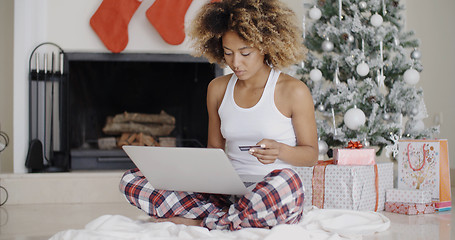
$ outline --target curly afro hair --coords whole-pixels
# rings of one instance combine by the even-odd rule
[[[228,31],[234,31],[246,42],[252,47],[257,48],[265,54],[265,62],[276,68],[285,68],[291,65],[302,61],[305,56],[306,50],[303,44],[302,32],[298,26],[294,12],[277,0],[222,0],[212,2],[204,5],[199,11],[189,28],[188,34],[192,41],[195,51],[194,55],[206,57],[211,63],[217,63],[222,66],[225,66],[224,57],[224,52],[222,44],[222,36]]]

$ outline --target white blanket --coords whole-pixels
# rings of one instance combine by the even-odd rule
[[[74,230],[65,230],[54,235],[50,240],[85,240],[90,239],[109,240],[132,239],[144,240],[193,239],[225,239],[266,240],[319,239],[335,240],[338,239],[362,239],[362,236],[384,231],[390,227],[390,220],[382,214],[368,211],[360,211],[333,209],[321,209],[313,208],[306,212],[302,220],[299,224],[291,225],[278,225],[271,229],[246,228],[238,231],[227,231],[215,230],[209,231],[208,229],[201,227],[178,225],[168,222],[157,223],[139,220],[133,220],[124,216],[118,215],[104,215],[92,221],[86,225],[84,229]]]

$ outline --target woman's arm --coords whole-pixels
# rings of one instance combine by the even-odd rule
[[[258,158],[258,160],[265,164],[273,163],[277,158],[295,166],[313,166],[317,163],[318,153],[317,128],[315,118],[313,101],[308,87],[301,81],[283,74],[283,78],[277,85],[275,100],[278,109],[286,116],[291,117],[296,137],[296,146],[291,146],[268,139],[261,140],[257,145],[265,145],[265,149],[254,149],[252,154]]]
[[[221,123],[220,118],[218,114],[218,110],[224,96],[224,93],[226,89],[228,80],[231,77],[227,76],[222,76],[211,81],[208,86],[207,93],[207,108],[209,121],[208,124],[208,137],[207,148],[218,148],[225,149],[225,140],[222,135],[220,129]]]

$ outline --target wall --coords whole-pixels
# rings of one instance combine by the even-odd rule
[[[408,0],[405,2],[406,12],[406,29],[415,31],[416,37],[421,40],[420,49],[422,56],[422,62],[424,69],[421,74],[421,79],[418,85],[424,89],[424,98],[430,118],[426,119],[425,124],[429,126],[433,123],[434,118],[438,115],[442,116],[441,132],[438,137],[444,139],[449,139],[449,156],[453,156],[451,162],[451,169],[455,168],[455,130],[454,121],[455,123],[455,95],[453,92],[455,89],[455,29],[452,25],[455,21],[455,1],[451,0],[441,0],[436,2],[423,0]]]
[[[70,0],[47,0],[48,8],[46,23],[47,27],[47,39],[60,45],[64,49],[68,51],[107,51],[103,44],[98,38],[89,25],[89,20],[96,10],[101,2],[100,0],[95,1],[91,0],[80,0],[76,1]],[[145,14],[146,10],[153,4],[154,0],[144,0],[133,16],[129,24],[129,42],[124,52],[165,52],[172,53],[176,52],[180,53],[185,52],[189,53],[189,48],[187,42],[177,46],[169,45],[163,41],[153,26],[148,21]],[[207,1],[204,0],[194,0],[187,12],[186,18],[186,22],[201,5]]]
[[[76,1],[72,0],[39,0],[47,2],[46,25],[47,40],[57,43],[64,49],[68,51],[107,51],[103,44],[98,38],[89,25],[89,19],[95,12],[101,2],[100,0],[80,0]],[[179,53],[190,53],[191,50],[186,38],[183,44],[175,46],[170,45],[163,41],[156,30],[148,21],[145,14],[146,10],[153,4],[154,0],[144,0],[133,16],[129,24],[129,42],[124,52],[156,52]],[[210,0],[193,0],[185,17],[185,23],[190,22],[196,11],[205,3]],[[298,10],[302,9],[302,4],[300,0],[284,0],[292,8]],[[29,0],[19,0],[22,1],[31,1]],[[301,15],[303,13],[297,12]]]
[[[6,82],[6,94],[0,92],[0,102],[10,103],[13,97],[13,105],[0,103],[0,112],[13,113],[13,121],[10,116],[3,120],[3,114],[0,118],[5,128],[11,128],[14,121],[14,132],[9,135],[15,140],[15,144],[8,149],[14,153],[4,153],[3,158],[8,154],[7,164],[11,165],[12,158],[14,154],[14,172],[25,172],[24,162],[27,153],[28,139],[28,122],[27,69],[28,57],[35,46],[45,41],[55,42],[67,51],[85,51],[108,52],[89,26],[89,19],[103,0],[14,0],[14,87],[11,82]],[[424,88],[425,100],[430,116],[426,123],[430,125],[435,114],[443,113],[443,120],[441,138],[455,139],[455,128],[449,124],[455,120],[454,108],[448,104],[454,103],[454,95],[449,92],[454,86],[455,82],[451,79],[454,75],[454,32],[445,27],[440,27],[446,23],[453,23],[455,9],[453,0],[442,0],[437,4],[430,1],[418,0],[404,2],[407,7],[407,29],[415,30],[422,43],[423,62],[425,70],[422,74],[420,85]],[[129,43],[124,52],[190,53],[190,49],[187,41],[178,46],[172,46],[165,43],[145,17],[145,12],[154,0],[144,0],[129,24]],[[8,54],[13,44],[4,39],[3,23],[11,30],[11,25],[2,20],[11,18],[11,0],[0,2],[1,10],[8,12],[1,15],[2,36],[0,50],[4,50],[0,58],[11,62],[12,56]],[[314,3],[310,0],[282,0],[296,11],[300,20],[304,12],[302,6],[303,2]],[[206,0],[194,0],[184,20],[190,20],[194,13]],[[3,89],[5,76],[1,70],[1,89]],[[455,148],[451,148],[451,156],[455,154]],[[455,169],[455,161],[451,161],[451,166]],[[10,64],[6,69],[12,69]]]
[[[0,172],[11,172],[13,169],[13,107],[12,103],[13,99],[12,88],[13,90],[13,26],[14,0],[4,0],[0,2],[0,69],[0,130],[4,132],[9,136],[10,140],[9,146],[4,151],[0,153]]]

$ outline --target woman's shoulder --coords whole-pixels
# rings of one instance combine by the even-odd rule
[[[310,91],[306,84],[302,81],[296,78],[284,73],[281,73],[277,83],[277,87],[278,87],[280,92],[288,96],[293,97],[304,97],[310,95],[311,95]]]
[[[302,109],[304,109],[303,113],[313,106],[313,102],[310,90],[309,89],[304,82],[289,75],[284,73],[281,73],[279,78],[275,90],[275,103],[278,110],[282,112],[285,116],[292,117],[302,113]]]
[[[233,74],[233,73],[229,74],[228,74],[220,76],[217,77],[212,80],[211,83],[220,84],[224,82],[227,83],[231,78]]]
[[[214,101],[218,102],[218,106],[220,104],[223,98],[227,88],[228,83],[231,78],[232,74],[230,74],[226,75],[220,76],[214,79],[209,83],[207,91],[208,100],[210,101]]]
[[[213,79],[209,84],[209,91],[222,91],[224,92],[228,84],[228,83],[232,76],[232,74],[228,74],[226,75],[220,76]]]

